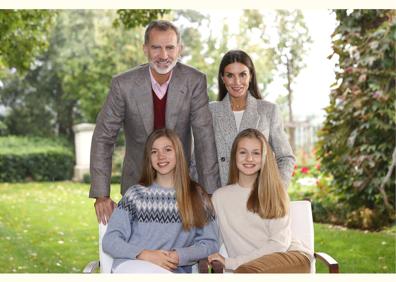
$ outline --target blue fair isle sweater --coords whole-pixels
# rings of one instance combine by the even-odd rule
[[[218,251],[219,247],[218,240],[218,229],[215,220],[213,212],[210,217],[209,223],[202,228],[192,228],[189,230],[183,230],[181,218],[177,206],[176,197],[176,193],[174,189],[160,187],[156,182],[152,186],[146,187],[139,185],[135,185],[129,188],[118,204],[109,221],[107,230],[103,238],[102,243],[103,250],[114,258],[113,269],[127,260],[134,259],[145,249],[150,250],[175,250],[179,257],[179,266],[175,272],[186,273],[191,272],[191,265],[200,259],[205,258],[209,255]],[[211,201],[207,198],[203,197],[203,201]]]

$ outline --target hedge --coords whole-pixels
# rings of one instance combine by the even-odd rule
[[[65,145],[64,141],[33,137],[24,137],[8,136],[6,137],[0,137],[0,182],[7,182],[36,181],[51,181],[71,179],[73,171],[74,161],[73,149]]]

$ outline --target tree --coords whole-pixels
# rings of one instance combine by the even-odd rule
[[[170,12],[170,10],[162,9],[135,9],[129,10],[125,9],[121,9],[116,11],[118,16],[114,21],[114,26],[117,27],[122,24],[126,29],[132,29],[138,27],[143,27],[152,21],[162,17],[166,14]]]
[[[52,26],[53,20],[55,14],[54,11],[44,10],[1,10],[0,15],[0,70],[4,71],[4,68],[14,68],[21,72],[27,71],[30,67],[35,57],[46,49],[48,42],[48,32]]]
[[[304,58],[310,43],[312,42],[306,25],[304,19],[303,13],[299,10],[290,11],[286,10],[278,10],[276,16],[276,27],[279,40],[277,45],[275,58],[281,78],[285,81],[284,86],[287,91],[288,119],[291,126],[289,129],[289,133],[290,143],[294,151],[296,150],[295,141],[295,131],[293,124],[294,119],[292,106],[293,98],[293,89],[295,81],[301,70],[305,67]]]
[[[392,223],[395,219],[395,170],[390,169],[394,163],[391,157],[395,147],[395,129],[396,125],[395,108],[396,93],[395,88],[396,67],[395,54],[396,14],[394,10],[357,10],[351,11],[335,10],[339,23],[333,35],[333,45],[334,55],[339,57],[338,70],[336,74],[336,82],[330,96],[330,104],[326,109],[327,116],[323,126],[319,133],[318,153],[324,171],[333,175],[332,193],[338,196],[340,204],[346,214],[345,219],[347,226],[375,229]]]
[[[111,11],[75,10],[59,12],[49,39],[49,45],[45,53],[36,58],[35,63],[25,77],[9,71],[8,79],[4,80],[4,86],[2,90],[1,104],[7,106],[7,115],[5,119],[9,133],[21,135],[53,135],[66,137],[71,141],[73,137],[72,126],[79,122],[94,122],[107,94],[111,76],[145,61],[141,47],[143,40],[143,32],[141,27],[128,31],[113,28],[112,24],[117,15]]]
[[[259,89],[263,97],[267,96],[266,88],[273,78],[273,72],[275,68],[274,57],[275,53],[273,48],[270,46],[269,37],[265,20],[268,15],[264,14],[257,10],[245,10],[240,18],[239,31],[236,36],[237,48],[244,50],[252,59],[254,63],[256,71],[256,75]]]
[[[227,41],[229,34],[228,27],[225,25],[222,26],[222,37],[220,38],[216,37],[213,30],[211,28],[211,20],[209,16],[196,11],[188,10],[180,10],[175,13],[175,18],[178,20],[184,19],[180,25],[181,34],[183,43],[182,59],[184,63],[191,65],[205,73],[207,77],[208,89],[208,93],[209,97],[212,101],[217,99],[217,78],[218,70],[221,58],[227,50]],[[203,34],[202,30],[208,31]]]

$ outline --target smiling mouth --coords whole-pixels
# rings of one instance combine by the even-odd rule
[[[169,61],[158,61],[157,60],[156,65],[161,66],[165,66],[165,67],[170,65],[172,63]]]
[[[157,163],[158,167],[161,168],[165,167],[170,163],[168,162],[160,162],[162,163]]]
[[[244,164],[242,165],[246,168],[253,168],[257,165],[253,164]]]
[[[232,90],[236,92],[239,92],[243,90],[243,87],[240,87],[236,88],[232,87]]]

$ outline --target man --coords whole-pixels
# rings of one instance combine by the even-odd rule
[[[139,181],[144,145],[148,136],[154,129],[166,127],[175,130],[181,139],[188,163],[190,161],[192,140],[191,128],[194,136],[194,146],[199,182],[211,195],[220,184],[216,150],[211,115],[209,111],[206,78],[204,74],[190,67],[180,63],[178,59],[182,49],[180,35],[176,27],[168,21],[158,20],[149,24],[145,32],[144,52],[150,62],[113,77],[110,91],[106,101],[98,116],[92,140],[91,151],[90,170],[92,182],[89,197],[96,198],[95,208],[98,221],[106,224],[115,206],[110,197],[110,183],[113,152],[119,130],[123,126],[125,134],[126,150],[123,166],[121,182],[121,195],[125,193],[128,188]]]

